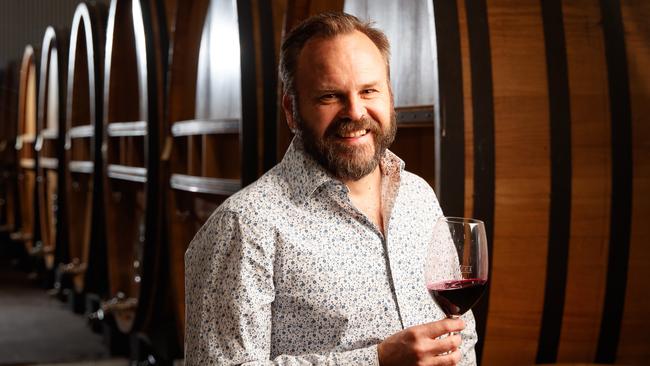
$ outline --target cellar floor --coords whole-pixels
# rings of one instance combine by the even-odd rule
[[[82,315],[74,314],[66,304],[48,295],[46,290],[36,284],[25,271],[18,270],[7,254],[7,241],[0,240],[0,258],[0,365],[34,365],[70,362],[86,362],[73,364],[69,366],[92,365],[116,366],[129,365],[126,360],[109,359],[109,352],[102,342],[102,337],[92,332]]]

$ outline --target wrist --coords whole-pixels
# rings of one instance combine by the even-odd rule
[[[377,362],[376,364],[380,366],[384,366],[384,363],[381,361],[385,358],[383,356],[384,346],[384,342],[380,342],[379,345],[378,343],[376,348],[377,354]]]

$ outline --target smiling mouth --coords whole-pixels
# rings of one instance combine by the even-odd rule
[[[365,135],[370,131],[367,129],[363,129],[359,130],[342,133],[339,133],[338,136],[342,138],[357,138]]]

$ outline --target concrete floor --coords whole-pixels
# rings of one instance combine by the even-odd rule
[[[72,363],[68,366],[95,365],[116,366],[129,365],[126,359],[111,359],[100,335],[93,333],[88,326],[84,317],[73,313],[66,304],[48,295],[45,289],[38,287],[34,281],[29,279],[27,273],[16,270],[5,256],[0,256],[0,365],[23,365]],[[0,246],[6,245],[0,240]]]
[[[89,361],[83,362],[63,363],[41,364],[34,364],[29,366],[128,366],[129,362],[124,359],[108,359],[106,360]]]

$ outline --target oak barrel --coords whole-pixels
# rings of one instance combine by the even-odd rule
[[[38,156],[37,175],[37,197],[39,208],[42,246],[40,250],[44,256],[46,268],[51,271],[55,266],[67,260],[67,230],[65,213],[65,178],[61,164],[63,160],[65,137],[64,131],[65,111],[65,89],[67,61],[67,33],[49,26],[45,32],[42,44],[38,98],[38,115],[36,131],[37,135],[35,149]]]
[[[0,231],[10,233],[14,232],[17,226],[18,215],[17,194],[17,158],[15,145],[17,130],[19,70],[17,62],[9,62],[3,70],[0,79]]]
[[[615,309],[623,314],[620,320],[620,338],[614,344],[615,349],[603,353],[599,359],[608,362],[615,358],[616,362],[634,364],[650,363],[650,319],[646,316],[650,303],[650,297],[646,295],[649,281],[647,274],[650,270],[650,249],[647,244],[647,231],[646,224],[650,218],[650,163],[647,158],[650,154],[650,124],[647,117],[650,113],[650,24],[647,19],[650,15],[650,3],[639,0],[622,0],[620,6],[622,29],[618,29],[619,36],[624,38],[626,64],[629,83],[629,108],[624,103],[623,108],[612,111],[612,126],[616,126],[619,113],[625,115],[630,124],[631,146],[626,145],[628,141],[617,144],[620,149],[631,149],[631,153],[620,158],[632,170],[626,174],[631,176],[631,189],[625,185],[629,206],[625,206],[620,212],[629,219],[629,251],[626,259],[624,250],[618,252],[618,245],[625,247],[627,222],[622,227],[621,240],[610,241],[610,251],[616,254],[609,256],[609,266],[617,268],[616,274],[608,274],[608,296],[616,303],[620,304],[622,292],[615,292],[625,284],[624,299],[621,308]],[[610,97],[617,95],[618,91],[610,87]],[[623,257],[618,265],[616,257],[619,252]],[[614,326],[619,322],[614,317]],[[609,340],[604,338],[601,342],[605,343]],[[606,8],[603,13],[611,11]]]
[[[445,113],[440,123],[447,128],[440,141],[440,188],[437,192],[447,215],[473,216],[486,221],[491,251],[490,291],[475,310],[480,340],[476,348],[483,364],[514,365],[540,363],[604,363],[643,364],[650,362],[650,327],[642,309],[650,306],[642,288],[646,287],[650,252],[643,243],[641,223],[650,219],[648,172],[649,132],[643,116],[647,115],[650,56],[650,42],[647,18],[650,8],[647,2],[635,1],[600,2],[595,0],[522,2],[505,0],[434,2],[439,69],[457,69],[461,78],[444,80],[440,73],[440,109],[452,110],[460,102],[458,113]],[[461,97],[443,101],[442,89],[461,91]],[[452,58],[440,44],[451,42],[460,52]]]
[[[106,219],[107,264],[109,280],[109,297],[102,305],[103,310],[112,312],[118,327],[123,332],[135,332],[144,328],[152,311],[155,285],[163,276],[159,274],[161,254],[161,216],[159,167],[161,152],[161,113],[164,85],[162,77],[162,55],[166,55],[166,48],[161,46],[161,30],[154,1],[126,0],[113,0],[110,5],[108,19],[104,68],[103,121],[104,133],[102,137],[103,165],[104,174],[103,191]]]
[[[169,187],[166,200],[168,206],[170,274],[180,346],[182,346],[185,323],[184,280],[184,253],[194,235],[216,207],[226,198],[258,177],[263,165],[258,145],[276,137],[265,137],[264,130],[265,123],[275,129],[277,94],[277,55],[273,35],[282,24],[269,19],[262,21],[272,11],[281,14],[280,4],[269,1],[261,2],[202,0],[178,3],[172,42],[172,56],[170,70],[167,132],[173,141],[169,162]],[[270,70],[260,65],[271,65]]]
[[[103,97],[103,61],[107,15],[105,6],[80,3],[75,10],[71,28],[67,78],[64,167],[66,182],[66,196],[69,261],[62,266],[62,272],[71,276],[74,289],[78,294],[89,290],[95,293],[101,293],[106,278],[99,273],[105,267],[106,247],[105,249],[104,209],[102,193],[102,164],[101,145],[103,133],[102,115]],[[89,267],[89,263],[95,263],[100,269]]]
[[[20,65],[18,122],[15,148],[17,152],[17,169],[19,214],[19,225],[11,236],[12,240],[23,241],[27,252],[33,252],[35,241],[40,238],[37,217],[36,192],[36,173],[37,159],[34,147],[36,138],[37,102],[38,74],[37,69],[37,55],[31,45],[26,45]]]

